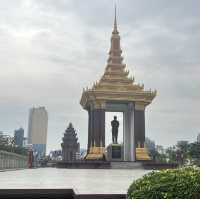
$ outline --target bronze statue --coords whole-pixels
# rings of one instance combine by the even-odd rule
[[[114,116],[114,120],[111,122],[112,130],[112,140],[114,144],[115,144],[119,143],[117,141],[118,137],[118,133],[119,121],[117,121],[117,116]]]

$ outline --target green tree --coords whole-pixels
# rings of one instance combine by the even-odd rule
[[[184,164],[186,164],[188,157],[189,144],[188,141],[178,141],[176,146],[177,150],[177,156],[176,154],[178,162],[183,165]]]
[[[164,153],[160,153],[158,149],[162,149],[161,148],[163,149],[160,151],[164,151],[164,150],[162,146],[158,146],[154,144],[156,143],[152,140],[148,138],[145,139],[145,144],[147,148],[152,159],[153,160],[156,162],[166,163],[166,155]]]
[[[189,145],[188,141],[178,141],[176,146],[177,146],[178,149],[185,153],[187,153],[189,146]]]
[[[149,154],[154,161],[155,161],[157,153],[155,145],[155,142],[149,138],[147,137],[145,140],[145,145],[148,150]]]
[[[195,143],[191,143],[189,146],[188,153],[188,155],[191,161],[194,165],[196,165],[200,166],[200,143],[196,142]]]
[[[23,147],[15,146],[14,142],[14,138],[11,137],[3,134],[4,133],[0,132],[0,150],[2,150],[15,153],[23,155],[27,155],[28,153],[27,149]]]
[[[166,155],[169,163],[177,163],[177,158],[176,147],[174,146],[172,147],[170,147],[166,149]]]
[[[1,132],[0,133],[0,146],[3,146],[8,145],[8,140],[6,136]]]

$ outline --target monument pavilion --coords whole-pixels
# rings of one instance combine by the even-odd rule
[[[107,62],[107,65],[104,73],[100,80],[94,84],[91,88],[83,89],[82,97],[81,98],[80,103],[84,109],[88,111],[88,154],[92,151],[93,147],[100,148],[100,152],[104,153],[105,143],[105,111],[114,112],[123,112],[123,129],[123,145],[124,161],[136,161],[136,148],[144,148],[145,136],[145,110],[146,106],[150,104],[156,95],[156,91],[144,90],[144,85],[135,84],[134,77],[129,77],[129,72],[126,68],[126,66],[123,62],[122,51],[120,45],[120,37],[117,26],[116,11],[115,8],[114,27],[112,32],[111,41],[111,45]]]

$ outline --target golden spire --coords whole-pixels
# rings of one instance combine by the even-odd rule
[[[122,51],[121,52],[120,42],[120,38],[119,33],[117,27],[117,18],[116,7],[116,3],[115,5],[115,10],[114,21],[114,25],[111,38],[111,45],[109,53],[109,57],[107,61],[109,65],[110,64],[115,64],[119,65],[123,63],[122,62],[123,59],[121,55]]]
[[[114,25],[113,34],[118,34],[117,26],[117,22],[116,11],[116,2],[115,4],[115,12],[114,21]]]

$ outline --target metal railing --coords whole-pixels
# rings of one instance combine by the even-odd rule
[[[14,153],[4,151],[0,150],[0,170],[10,169],[27,168],[28,168],[28,156],[25,156]]]

